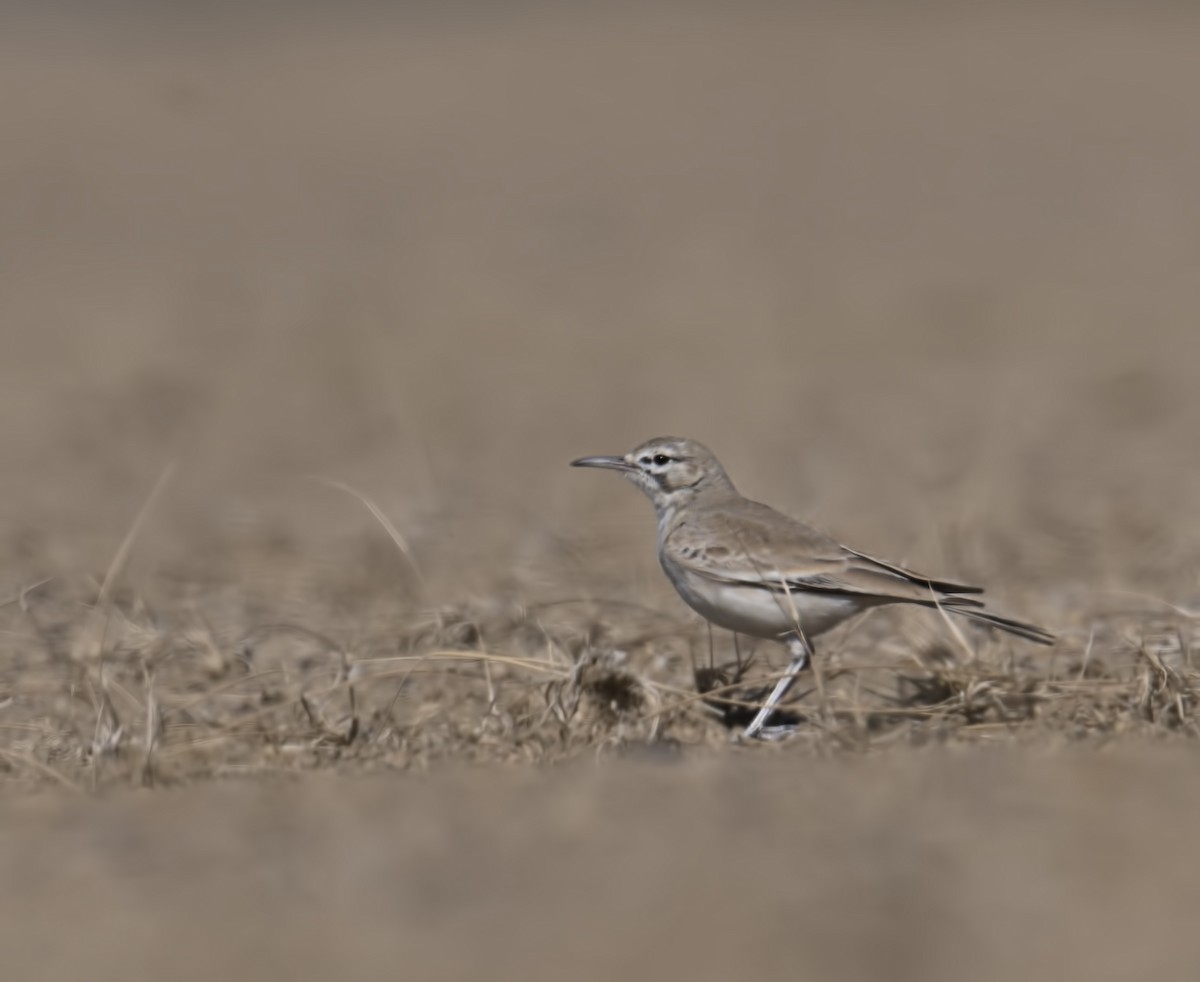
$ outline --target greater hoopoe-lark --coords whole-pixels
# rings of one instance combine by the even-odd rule
[[[664,571],[684,601],[712,623],[738,633],[785,642],[792,658],[787,671],[745,732],[746,737],[757,737],[812,655],[811,640],[868,608],[886,604],[905,603],[940,609],[1000,629],[1039,644],[1053,644],[1054,636],[1041,628],[991,612],[978,600],[966,595],[983,593],[982,588],[935,579],[844,546],[822,531],[740,495],[716,457],[703,444],[684,438],[662,437],[648,441],[623,456],[595,456],[576,459],[571,466],[606,468],[622,473],[648,496],[658,512],[658,555]]]

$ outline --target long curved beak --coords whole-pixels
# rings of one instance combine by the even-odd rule
[[[588,467],[610,469],[621,471],[628,471],[634,468],[621,457],[617,456],[591,456],[577,459],[571,462],[572,467]]]

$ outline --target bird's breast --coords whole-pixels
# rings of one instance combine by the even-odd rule
[[[796,590],[789,595],[757,586],[720,582],[698,574],[663,557],[661,565],[681,597],[691,608],[713,623],[729,630],[755,637],[776,638],[795,632],[798,619],[802,631],[808,637],[818,636],[861,610],[866,604],[859,598],[829,593]]]

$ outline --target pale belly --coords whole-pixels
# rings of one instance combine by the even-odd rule
[[[797,591],[788,596],[768,590],[723,584],[665,565],[664,570],[684,601],[693,609],[714,624],[729,630],[755,637],[776,638],[796,632],[797,619],[804,636],[810,638],[818,636],[872,604],[867,598]]]

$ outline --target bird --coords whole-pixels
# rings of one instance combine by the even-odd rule
[[[782,642],[791,656],[788,668],[743,734],[746,739],[760,738],[775,709],[813,657],[812,640],[863,611],[882,605],[909,604],[938,609],[987,625],[1041,645],[1054,645],[1056,637],[1046,629],[990,611],[977,597],[983,588],[935,578],[844,545],[822,530],[741,495],[714,453],[697,440],[669,436],[650,439],[621,456],[586,456],[572,461],[570,466],[614,470],[637,486],[654,503],[658,524],[658,555],[663,571],[687,605],[715,625],[740,634]]]

